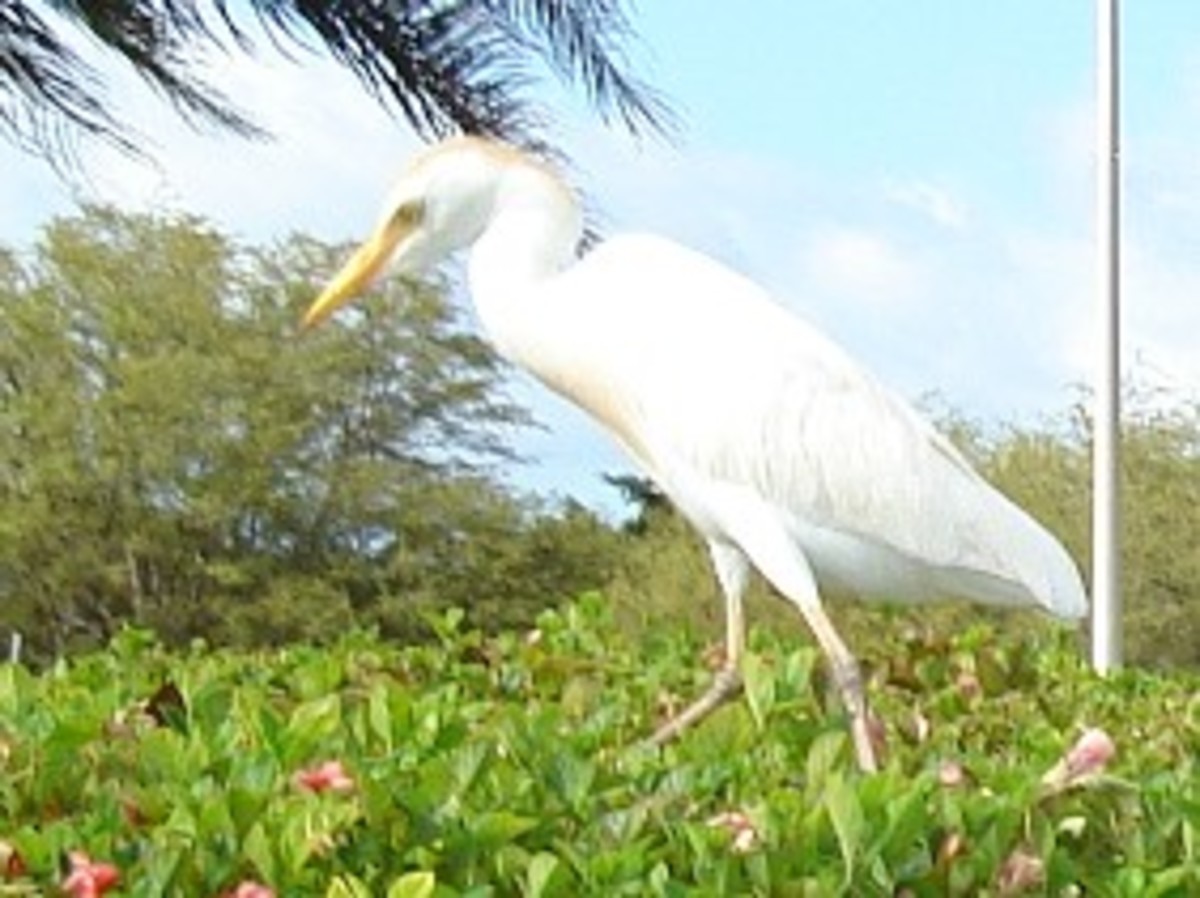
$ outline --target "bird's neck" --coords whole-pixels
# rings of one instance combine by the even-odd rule
[[[533,165],[516,167],[505,174],[498,186],[491,217],[471,250],[468,268],[470,288],[480,323],[501,352],[518,362],[524,362],[523,337],[536,331],[539,299],[545,295],[544,286],[574,262],[576,247],[581,235],[581,216],[577,201],[567,187],[548,171]]]

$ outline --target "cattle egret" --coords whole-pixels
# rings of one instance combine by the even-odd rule
[[[583,219],[575,195],[548,164],[509,146],[471,137],[447,140],[419,155],[397,182],[376,229],[308,310],[303,325],[317,324],[388,271],[414,274],[460,249],[469,249],[468,280],[479,322],[500,353],[590,414],[620,444],[705,538],[726,605],[726,661],[707,692],[653,735],[657,743],[668,741],[740,691],[745,636],[742,597],[752,566],[801,612],[826,656],[848,714],[858,764],[866,771],[877,767],[860,670],[821,605],[822,591],[899,601],[963,598],[994,605],[1039,606],[1065,619],[1084,616],[1088,604],[1077,568],[1056,538],[979,476],[943,436],[825,336],[775,303],[757,284],[703,255],[653,235],[626,235],[607,240],[577,261]]]

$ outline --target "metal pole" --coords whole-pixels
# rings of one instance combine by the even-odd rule
[[[1100,321],[1095,395],[1093,465],[1093,604],[1092,662],[1097,671],[1106,673],[1121,664],[1120,523],[1119,456],[1120,444],[1120,216],[1119,77],[1119,0],[1097,0],[1097,191],[1098,307]]]

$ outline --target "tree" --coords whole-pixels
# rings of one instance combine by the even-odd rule
[[[618,118],[631,130],[664,128],[670,118],[664,104],[653,91],[628,73],[622,49],[631,33],[619,0],[408,0],[386,3],[312,2],[308,0],[250,0],[245,5],[273,42],[311,50],[314,44],[351,70],[373,96],[395,109],[423,135],[441,135],[455,129],[530,144],[544,116],[524,91],[536,75],[530,61],[539,61],[568,84],[580,84],[605,118]],[[127,151],[137,152],[128,129],[106,101],[98,71],[63,35],[68,30],[80,32],[95,46],[116,55],[168,99],[185,118],[249,136],[260,132],[252,119],[196,74],[206,54],[255,50],[247,28],[225,0],[134,0],[118,3],[90,0],[54,4],[19,0],[0,0],[0,126],[8,139],[59,163],[72,157],[73,138],[80,134],[99,136]]]
[[[505,368],[436,287],[407,281],[386,284],[374,300],[320,332],[298,336],[296,317],[341,253],[301,236],[268,250],[241,247],[194,218],[122,214],[104,207],[50,224],[29,266],[0,253],[0,606],[4,624],[24,630],[34,651],[51,654],[106,638],[123,620],[153,627],[171,642],[197,637],[251,643],[320,636],[355,622],[412,630],[413,609],[436,598],[468,602],[474,584],[518,617],[551,602],[554,583],[569,591],[600,585],[604,556],[585,546],[550,560],[537,554],[548,534],[583,533],[567,515],[549,515],[503,491],[494,473],[513,458],[506,437],[530,416],[504,397]]]

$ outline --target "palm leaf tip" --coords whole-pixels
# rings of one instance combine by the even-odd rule
[[[539,60],[559,79],[582,90],[606,121],[618,120],[631,132],[669,134],[675,125],[663,96],[631,74],[624,50],[634,36],[628,18],[617,0],[398,0],[386,3],[328,3],[311,0],[248,0],[258,30],[285,54],[290,47],[327,54],[352,71],[372,96],[394,109],[421,134],[438,137],[457,130],[534,145],[549,116],[531,96]],[[123,150],[136,154],[138,142],[111,107],[98,71],[59,38],[60,29],[70,26],[94,39],[101,48],[120,57],[194,126],[209,126],[248,137],[264,136],[252,117],[200,76],[211,53],[257,52],[250,27],[242,25],[226,0],[128,0],[122,3],[94,0],[54,5],[54,20],[37,15],[28,0],[0,0],[0,128],[15,142],[52,159],[66,156],[72,135],[99,136]]]

